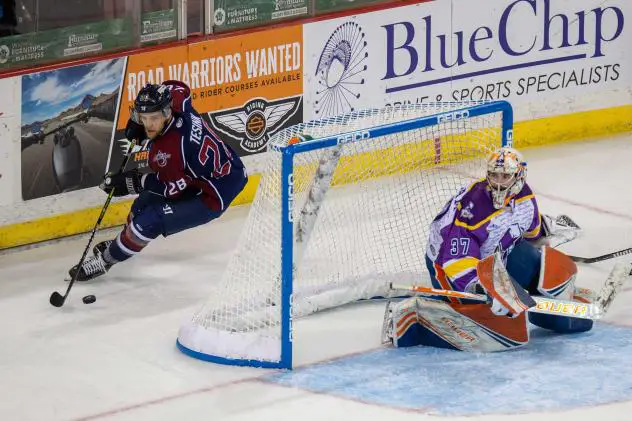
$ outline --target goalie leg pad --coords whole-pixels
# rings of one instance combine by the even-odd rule
[[[541,260],[540,274],[537,288],[538,292],[544,296],[561,299],[568,300],[572,299],[575,287],[574,286],[577,273],[577,266],[567,255],[557,250],[547,246],[543,246],[541,250],[542,257]]]
[[[527,344],[529,340],[525,313],[513,319],[497,317],[491,311],[487,304],[451,304],[444,301],[421,297],[414,297],[391,305],[392,322],[390,326],[390,336],[395,347],[404,347],[421,345],[442,348],[474,352],[492,352],[509,350]]]
[[[575,280],[577,273],[577,266],[568,256],[557,250],[547,246],[543,246],[541,250],[542,255],[540,273],[537,288],[538,293],[544,296],[566,300],[573,300],[578,299],[575,289]],[[591,330],[593,326],[593,320],[574,318],[562,316],[532,313],[529,316],[529,321],[535,325],[559,333],[576,333],[585,332]],[[580,290],[577,292],[582,292],[586,290]],[[586,301],[585,298],[579,301]]]
[[[579,333],[589,331],[593,328],[593,320],[568,317],[566,316],[561,316],[536,313],[529,313],[529,321],[536,326],[559,333]]]
[[[409,298],[397,303],[389,303],[389,307],[386,312],[391,314],[385,318],[385,323],[384,330],[386,334],[385,336],[391,339],[394,347],[408,347],[422,345],[455,349],[448,343],[442,340],[419,324],[417,316],[418,302],[418,298]]]
[[[437,266],[426,256],[425,259],[426,267],[430,276],[431,283],[433,288],[451,290],[452,288],[447,279],[441,268]]]
[[[422,337],[425,341],[422,345],[438,346],[428,338],[436,337],[449,346],[459,350],[471,352],[491,352],[504,351],[526,345],[529,341],[525,312],[515,318],[498,317],[492,313],[488,304],[451,304],[435,300],[418,297],[418,321],[426,334]]]

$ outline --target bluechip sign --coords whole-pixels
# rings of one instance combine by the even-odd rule
[[[304,25],[304,45],[305,69],[313,69],[304,77],[305,119],[326,117],[366,108],[445,101],[508,100],[515,106],[517,121],[560,114],[600,109],[629,103],[629,87],[632,83],[630,38],[625,23],[632,18],[632,2],[627,0],[447,0],[419,3]]]

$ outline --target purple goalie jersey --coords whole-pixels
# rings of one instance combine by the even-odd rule
[[[493,254],[499,246],[505,259],[520,239],[535,240],[541,236],[541,218],[535,197],[530,188],[526,183],[520,193],[508,200],[504,208],[498,210],[493,207],[491,194],[486,180],[479,180],[464,188],[448,202],[431,224],[428,244],[426,254],[433,263],[439,280],[447,280],[450,285],[443,285],[459,291],[464,291],[477,280],[476,266],[480,260]]]

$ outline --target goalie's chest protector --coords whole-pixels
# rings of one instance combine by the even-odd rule
[[[497,247],[501,247],[504,258],[509,253],[515,244],[527,234],[531,233],[535,228],[539,228],[539,215],[534,195],[526,184],[523,190],[503,208],[498,210],[493,207],[489,192],[485,190],[486,195],[489,196],[489,200],[478,204],[479,210],[483,211],[480,217],[473,221],[466,224],[458,219],[454,222],[463,224],[468,230],[472,230],[475,236],[479,239],[481,258],[484,258],[494,253]]]
[[[453,198],[432,223],[430,229],[428,256],[433,262],[442,254],[449,253],[450,245],[460,237],[475,239],[481,254],[475,257],[482,259],[492,254],[499,245],[502,249],[505,257],[519,240],[525,237],[536,238],[539,232],[540,218],[535,198],[529,187],[525,184],[523,190],[502,209],[497,209],[493,207],[491,195],[488,190],[486,181],[478,181],[469,186]],[[453,258],[448,254],[447,259]]]

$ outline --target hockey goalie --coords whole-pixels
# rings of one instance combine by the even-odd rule
[[[514,148],[504,147],[492,153],[486,161],[487,177],[465,187],[447,203],[430,225],[426,257],[426,264],[434,289],[476,294],[488,298],[485,302],[456,298],[447,294],[443,296],[416,296],[397,302],[388,302],[383,329],[383,341],[397,347],[422,345],[469,351],[488,352],[512,349],[529,343],[528,321],[537,326],[560,333],[576,333],[590,331],[594,320],[584,318],[527,312],[536,304],[532,295],[568,301],[590,302],[596,298],[590,290],[575,288],[577,267],[570,257],[553,248],[578,236],[579,228],[569,217],[552,218],[540,213],[535,196],[526,182],[527,167],[521,153]]]

